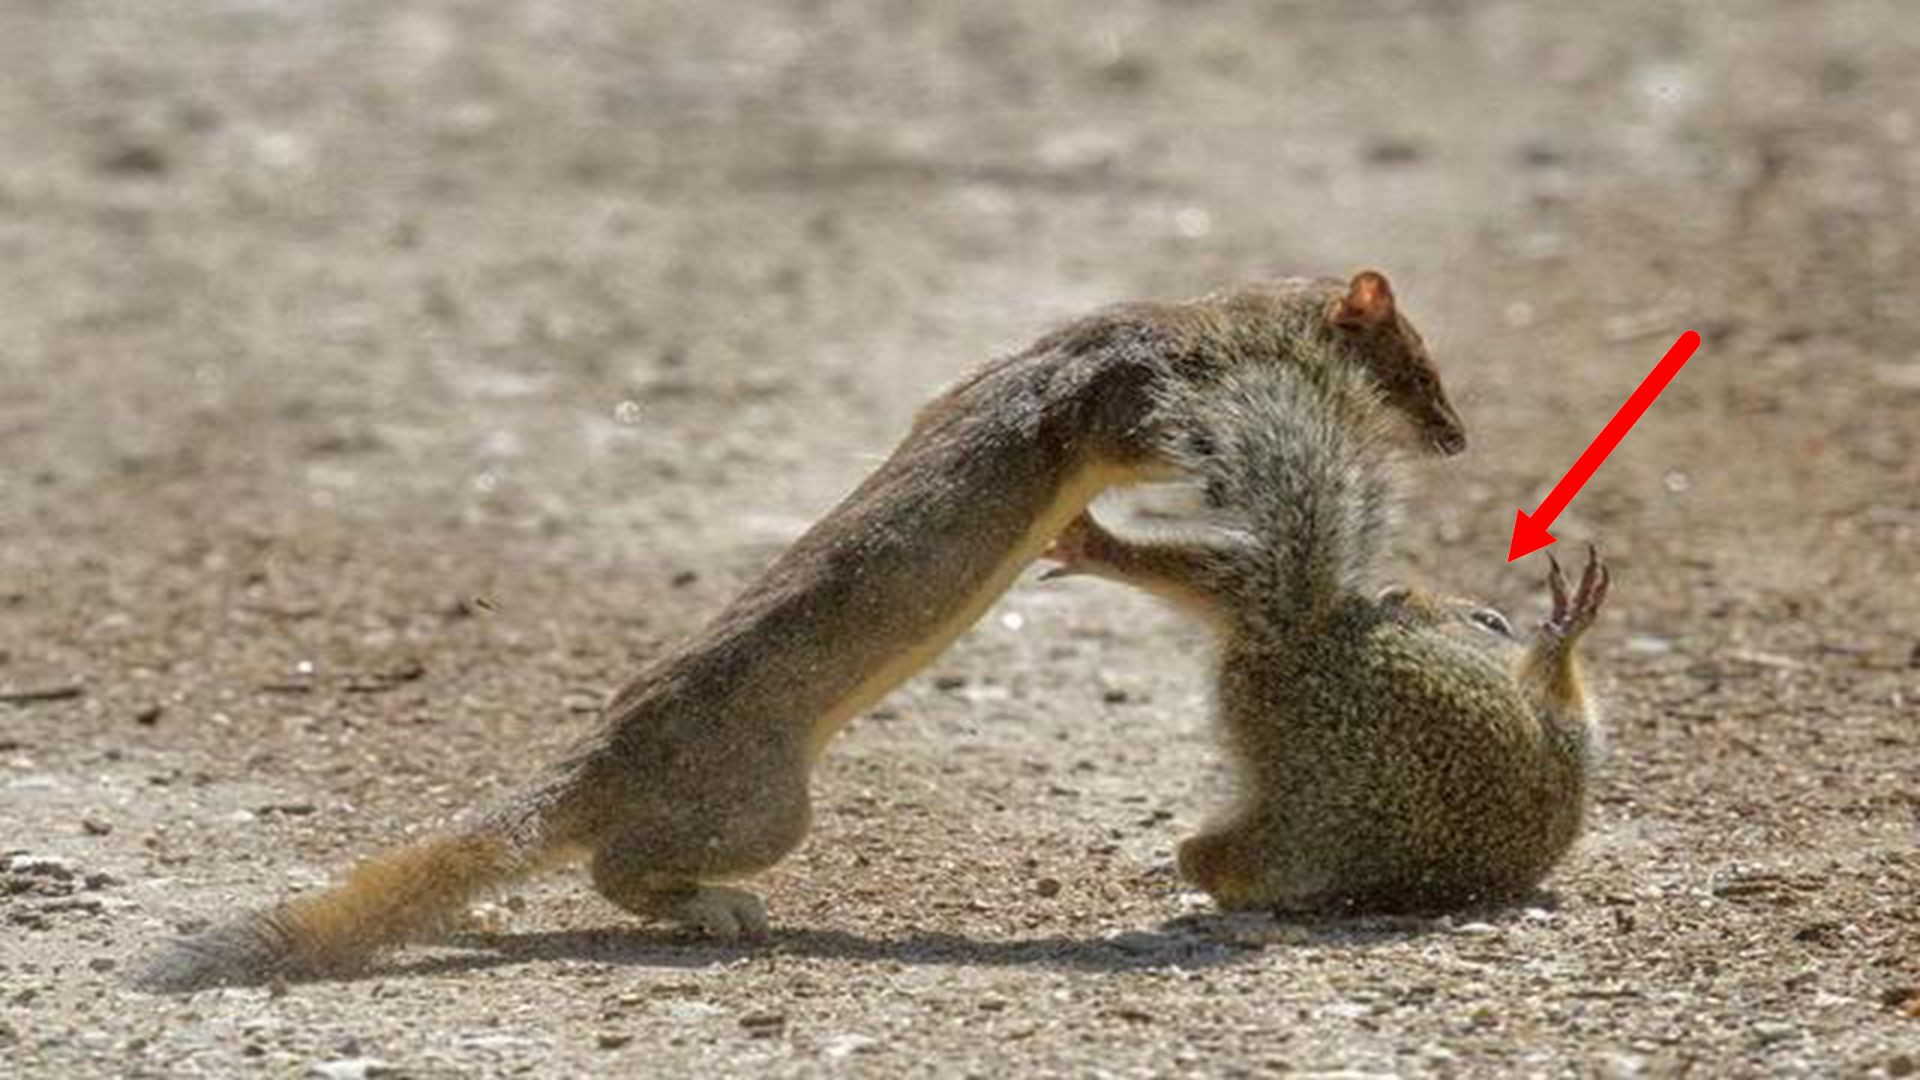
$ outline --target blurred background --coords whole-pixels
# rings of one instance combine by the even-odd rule
[[[1408,574],[1537,616],[1541,566],[1503,561],[1515,508],[1533,508],[1682,329],[1704,334],[1700,352],[1554,529],[1604,546],[1619,578],[1595,652],[1617,745],[1592,839],[1558,880],[1572,912],[1539,946],[1593,967],[1637,933],[1631,980],[1692,995],[1682,1004],[1610,999],[1589,1051],[1671,1063],[1676,1024],[1697,1056],[1888,1068],[1890,994],[1919,981],[1912,914],[1920,669],[1920,19],[1898,0],[1577,3],[1486,0],[757,3],[6,0],[0,7],[0,692],[10,782],[0,800],[28,846],[125,881],[108,913],[50,913],[0,954],[47,985],[10,1023],[27,1034],[69,1030],[111,974],[46,978],[150,938],[217,895],[264,900],[411,824],[472,804],[558,751],[632,668],[705,618],[880,459],[922,401],[969,367],[1097,305],[1278,275],[1384,270],[1427,339],[1473,435],[1468,455],[1423,467],[1401,540]],[[1049,1000],[1059,973],[969,941],[1148,927],[1179,912],[1166,853],[1219,799],[1198,640],[1172,616],[1115,589],[1028,586],[849,737],[822,777],[820,833],[772,882],[776,919],[909,943],[800,952],[834,994],[875,957],[919,964],[928,927],[960,958],[936,974],[1006,1001]],[[1090,1049],[1067,1033],[1120,1024],[1091,999],[1050,1006],[1069,1028],[1005,1044],[1021,1006],[953,1031],[892,1018],[954,1069],[1006,1054],[1068,1068]],[[1382,963],[1434,964],[1440,1002],[1550,1023],[1565,981],[1533,971],[1462,992],[1417,940]],[[225,1013],[126,1051],[137,1008],[89,1049],[39,1049],[46,1067],[224,1053]],[[1337,1008],[1282,1056],[1347,1065],[1411,1060]],[[490,989],[456,970],[394,992],[532,995],[573,955],[562,940]],[[1247,958],[1267,994],[1316,1010],[1340,999],[1284,948]],[[563,880],[525,922],[599,927],[619,918]],[[1449,1031],[1409,1034],[1483,1065],[1517,1061],[1501,1029]],[[1176,1022],[1103,1062],[1171,1069],[1194,1033]],[[1172,1020],[1197,1015],[1186,985],[1112,983]],[[1284,1038],[1254,1013],[1215,1049],[1258,1061]],[[314,1013],[262,1052],[312,1057],[335,1022]],[[759,971],[712,995],[758,994],[805,1015],[778,977]],[[747,1051],[694,1039],[671,1060],[734,1069]],[[399,1053],[395,1009],[353,1020]],[[1033,899],[1034,876],[1067,883],[1059,903]],[[1723,956],[1728,932],[1761,943],[1744,959]],[[955,905],[954,896],[1010,897],[1004,910]],[[594,1025],[593,994],[557,1030]]]

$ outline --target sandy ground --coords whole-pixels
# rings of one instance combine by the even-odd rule
[[[983,4],[11,0],[0,7],[0,637],[0,1071],[13,1075],[1076,1075],[1910,1075],[1920,1065],[1920,22],[1910,4],[1886,2],[1163,2]],[[120,988],[133,957],[183,926],[325,880],[350,859],[498,795],[561,751],[625,675],[710,614],[885,452],[922,399],[971,365],[1095,304],[1279,273],[1385,268],[1428,335],[1475,438],[1467,456],[1423,470],[1402,541],[1407,574],[1538,616],[1541,561],[1503,562],[1514,509],[1533,507],[1682,328],[1706,345],[1555,530],[1604,544],[1619,571],[1613,604],[1590,644],[1613,744],[1589,834],[1534,908],[1428,922],[1291,924],[1219,917],[1172,877],[1170,853],[1220,798],[1196,632],[1149,602],[1097,583],[1022,584],[955,649],[851,729],[819,776],[811,841],[762,882],[779,927],[768,948],[721,947],[623,917],[567,872],[494,912],[506,929],[398,953],[361,979],[164,999]]]

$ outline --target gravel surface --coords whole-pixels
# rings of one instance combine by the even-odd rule
[[[1657,3],[1144,0],[985,4],[13,0],[0,6],[0,1030],[0,1073],[35,1076],[904,1075],[1915,1075],[1920,1057],[1920,24],[1900,1]],[[1221,917],[1173,878],[1170,852],[1222,798],[1197,631],[1148,601],[1098,582],[1023,583],[949,654],[853,726],[816,779],[817,825],[806,847],[761,881],[778,926],[768,947],[723,947],[622,916],[568,871],[496,901],[462,938],[399,952],[356,980],[161,998],[120,987],[135,956],[180,928],[326,880],[351,859],[508,791],[577,736],[623,677],[709,615],[869,468],[943,382],[1092,305],[1281,272],[1341,273],[1382,267],[1426,332],[1474,436],[1468,455],[1424,469],[1401,538],[1404,573],[1538,617],[1541,561],[1503,562],[1515,508],[1534,506],[1682,328],[1704,334],[1701,351],[1558,524],[1563,540],[1598,539],[1617,570],[1612,604],[1589,644],[1612,743],[1589,834],[1532,906],[1431,920],[1296,922]]]

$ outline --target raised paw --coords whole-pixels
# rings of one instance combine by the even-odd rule
[[[1083,510],[1056,535],[1040,557],[1057,564],[1042,574],[1041,581],[1091,573],[1106,560],[1105,552],[1113,537],[1092,516],[1090,512]]]
[[[1587,559],[1578,587],[1570,590],[1568,579],[1552,553],[1548,553],[1550,571],[1548,584],[1552,594],[1552,609],[1543,627],[1547,632],[1563,638],[1572,638],[1582,633],[1591,625],[1605,601],[1610,583],[1610,573],[1594,546],[1588,544]]]
[[[721,886],[701,886],[698,890],[678,903],[670,913],[674,920],[700,931],[708,936],[721,941],[764,941],[769,936],[769,922],[765,906],[758,896],[745,890]]]

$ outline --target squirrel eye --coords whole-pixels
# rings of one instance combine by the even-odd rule
[[[1511,626],[1506,618],[1499,612],[1489,608],[1480,608],[1474,610],[1469,616],[1473,622],[1490,631],[1499,634],[1504,637],[1512,638],[1513,634]]]

